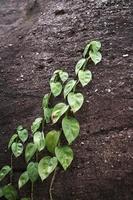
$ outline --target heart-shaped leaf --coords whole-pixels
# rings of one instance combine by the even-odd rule
[[[39,152],[43,150],[45,147],[45,142],[44,133],[42,132],[37,132],[34,134],[33,141],[34,139],[34,144],[36,144],[36,146]]]
[[[93,52],[99,51],[101,47],[101,43],[98,41],[92,41],[90,42],[91,48],[92,51],[93,49]]]
[[[87,71],[80,70],[78,74],[79,80],[83,87],[87,85],[92,79],[92,74],[90,70],[85,70]]]
[[[60,82],[51,82],[50,85],[51,91],[55,98],[56,96],[57,98],[58,94],[59,96],[62,91],[62,86]]]
[[[71,117],[67,118],[69,117],[64,117],[64,119],[62,121],[62,126],[64,134],[69,144],[70,144],[76,139],[79,134],[80,128],[79,123],[75,118]]]
[[[7,165],[3,167],[2,168],[0,171],[0,181],[2,181],[8,173],[12,170],[10,166]]]
[[[68,110],[69,106],[64,103],[59,103],[55,105],[52,112],[52,119],[53,123],[56,123],[64,113]]]
[[[53,108],[47,108],[49,107],[45,108],[44,109],[44,116],[46,123],[49,123],[51,119],[51,116]]]
[[[9,185],[4,186],[3,191],[3,196],[6,198],[4,199],[11,200],[17,200],[18,199],[18,195],[16,190],[11,184],[7,184]]]
[[[32,182],[34,183],[38,178],[39,174],[38,173],[38,163],[36,162],[37,163],[31,162],[30,162],[27,167],[27,170],[29,178],[31,181]]]
[[[31,129],[32,133],[35,133],[37,130],[38,132],[38,130],[40,127],[42,122],[42,118],[40,117],[36,119],[35,120],[32,124]]]
[[[78,74],[79,70],[83,67],[86,62],[86,59],[85,58],[81,58],[76,65],[75,70],[76,76]]]
[[[95,65],[99,63],[102,59],[102,56],[100,52],[96,51],[97,52],[90,51],[89,54],[92,60],[95,64]]]
[[[25,158],[26,162],[29,162],[30,160],[34,155],[37,149],[36,145],[32,143],[28,143],[25,150]]]
[[[9,142],[8,147],[9,149],[11,146],[18,136],[17,134],[13,134]]]
[[[59,73],[60,79],[61,79],[63,83],[68,79],[68,73],[61,70]]]
[[[23,143],[26,142],[27,138],[28,140],[28,130],[26,129],[21,129],[23,130],[18,130],[18,135],[20,139]]]
[[[80,93],[74,93],[72,92],[68,94],[68,102],[71,108],[71,109],[74,113],[80,109],[83,103],[84,99],[83,95]]]
[[[67,95],[71,92],[74,87],[76,83],[76,80],[71,80],[68,82],[67,83],[64,88],[64,97],[65,99]]]
[[[29,180],[28,172],[26,171],[22,173],[19,179],[18,183],[19,189],[23,187]]]
[[[61,147],[56,147],[55,149],[55,153],[58,160],[64,169],[65,170],[69,167],[73,159],[73,153],[72,149],[68,146],[65,146]]]
[[[91,41],[91,42],[87,44],[84,50],[83,55],[84,58],[88,56],[90,55],[88,55],[90,50],[94,51],[92,52],[98,52],[96,51],[100,50],[101,46],[101,43],[98,41]]]
[[[38,166],[38,170],[40,178],[41,176],[42,181],[46,179],[55,169],[57,166],[58,162],[56,157],[53,157],[47,156],[43,158],[42,158],[39,163]]]
[[[12,152],[16,158],[20,156],[22,154],[23,150],[23,144],[19,142],[17,143],[18,142],[14,142],[11,147],[12,151]]]
[[[53,130],[49,132],[48,133],[46,136],[46,146],[49,152],[54,153],[55,152],[55,148],[57,145],[59,141],[60,133],[60,131]]]

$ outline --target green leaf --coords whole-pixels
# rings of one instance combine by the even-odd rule
[[[60,72],[56,72],[61,70],[56,70],[52,76],[50,80],[50,83],[55,82],[57,80],[58,76],[58,73]]]
[[[4,193],[3,195],[3,188],[0,188],[0,197],[3,197]]]
[[[89,44],[91,43],[87,44],[85,48],[83,53],[83,57],[86,58],[90,49],[91,44]]]
[[[28,130],[26,129],[21,129],[23,130],[18,130],[18,135],[20,139],[23,143],[26,142],[27,138],[28,140]]]
[[[101,48],[101,43],[98,41],[92,41],[90,42],[91,48],[93,51],[94,52],[99,51]]]
[[[44,116],[46,123],[49,123],[51,119],[51,116],[53,108],[44,108]]]
[[[77,112],[81,107],[83,103],[84,99],[83,95],[80,93],[74,93],[72,92],[68,94],[68,102],[70,106],[72,111],[73,111],[73,113]]]
[[[86,59],[85,58],[81,58],[76,65],[75,70],[76,75],[77,75],[79,70],[83,67],[86,62]]]
[[[80,70],[78,74],[79,80],[83,87],[87,85],[92,79],[92,74],[90,70],[85,70],[87,71]]]
[[[65,146],[61,147],[56,147],[55,149],[55,153],[58,160],[64,169],[65,170],[69,167],[73,159],[73,153],[72,149],[68,146]]]
[[[52,112],[52,119],[53,123],[56,123],[64,113],[68,110],[69,106],[64,103],[59,103],[55,105]]]
[[[12,170],[10,166],[7,165],[3,167],[0,171],[0,181],[2,181],[8,173]]]
[[[34,139],[34,144],[35,144],[39,152],[43,150],[45,147],[45,142],[44,133],[42,132],[37,132],[34,134],[33,141]]]
[[[18,183],[19,189],[23,187],[29,180],[28,172],[26,171],[22,173],[19,179]]]
[[[38,171],[38,163],[36,162],[37,163],[31,162],[30,162],[27,167],[28,176],[32,183],[33,181],[33,183],[36,182],[37,178],[38,180],[38,174],[39,176]]]
[[[31,129],[32,133],[35,133],[37,130],[38,132],[38,130],[40,127],[42,122],[42,118],[40,117],[36,119],[35,120],[32,124]]]
[[[63,83],[68,79],[68,73],[61,70],[59,73],[60,79],[61,79]]]
[[[96,51],[97,52],[90,51],[89,54],[92,60],[95,64],[95,65],[99,63],[102,59],[102,56],[100,52]]]
[[[16,134],[12,135],[12,136],[10,140],[8,145],[8,149],[9,149],[18,136],[19,135]]]
[[[79,123],[75,118],[71,117],[67,118],[69,117],[64,117],[64,119],[62,121],[62,126],[64,134],[69,144],[70,144],[76,139],[79,134],[80,128]]]
[[[50,85],[51,91],[55,98],[56,96],[57,98],[58,94],[59,96],[62,91],[62,86],[60,82],[51,82]]]
[[[25,158],[26,162],[29,162],[30,160],[34,155],[37,149],[36,145],[32,143],[28,143],[25,150]]]
[[[24,126],[20,125],[17,127],[17,131],[19,131],[23,129],[23,127]]]
[[[58,162],[56,157],[53,157],[47,156],[43,158],[42,158],[39,163],[38,166],[38,170],[40,178],[41,176],[42,181],[46,179],[55,169],[57,166]]]
[[[64,97],[65,99],[67,95],[71,92],[74,87],[76,83],[76,80],[71,80],[68,82],[67,83],[64,88]]]
[[[83,55],[84,58],[88,56],[90,55],[88,55],[90,50],[92,50],[94,52],[98,52],[98,49],[99,51],[101,47],[101,43],[98,41],[92,41],[88,44],[87,44],[84,50]]]
[[[54,153],[55,152],[55,148],[57,145],[59,141],[60,133],[60,131],[53,130],[49,132],[48,133],[46,136],[46,146],[49,152]]]
[[[48,107],[50,95],[49,93],[47,94],[45,94],[43,98],[42,107],[44,108]]]
[[[19,142],[17,143],[18,142],[14,142],[11,147],[12,151],[12,152],[16,158],[20,156],[23,152],[23,144]]]
[[[8,200],[17,200],[18,199],[18,195],[16,190],[11,184],[7,184],[9,185],[4,186],[3,191],[3,196]]]

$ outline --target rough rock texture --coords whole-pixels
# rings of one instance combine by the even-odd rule
[[[81,132],[80,137],[73,146],[75,154],[75,159],[71,167],[67,172],[59,171],[55,182],[53,191],[55,200],[133,200],[133,87],[133,4],[132,0],[62,0],[23,0],[19,1],[11,0],[1,0],[0,3],[0,130],[0,167],[9,162],[9,156],[6,145],[9,138],[17,125],[24,124],[29,127],[33,119],[41,115],[41,98],[49,89],[48,82],[49,78],[54,70],[58,68],[65,68],[73,77],[75,63],[80,57],[85,43],[90,39],[99,39],[103,45],[103,62],[96,67],[92,66],[91,68],[94,78],[92,82],[83,92],[86,97],[86,101],[78,117],[81,124]],[[40,189],[39,185],[35,193],[37,200],[49,200],[48,194],[49,178]],[[20,159],[17,163],[14,159],[15,175],[14,181],[24,169],[24,162]],[[22,195],[29,191],[30,185],[21,191]]]

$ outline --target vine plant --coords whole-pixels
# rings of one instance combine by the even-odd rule
[[[43,117],[36,118],[34,122],[32,123],[30,132],[21,125],[17,127],[15,134],[13,134],[9,142],[8,147],[11,152],[11,162],[9,165],[5,165],[0,171],[0,182],[8,175],[10,175],[10,181],[5,185],[0,188],[0,197],[3,197],[8,200],[15,200],[19,199],[24,200],[34,200],[34,193],[35,183],[40,177],[42,181],[48,178],[51,173],[53,174],[49,190],[50,200],[53,200],[52,193],[52,188],[56,173],[57,167],[61,165],[65,171],[68,168],[72,162],[74,155],[72,150],[71,145],[79,134],[80,130],[80,126],[78,121],[75,116],[75,114],[82,106],[84,101],[84,97],[82,93],[77,92],[77,87],[80,83],[82,87],[87,85],[92,79],[92,74],[90,70],[86,69],[87,66],[93,62],[96,66],[101,60],[102,56],[100,52],[101,44],[99,41],[92,41],[86,45],[83,53],[83,57],[77,62],[75,69],[75,79],[69,79],[68,73],[62,70],[56,70],[53,74],[50,80],[50,87],[51,91],[43,97],[42,107],[43,109]],[[31,196],[29,197],[20,198],[18,194],[17,190],[13,184],[13,157],[17,158],[23,154],[23,151],[25,155],[26,168],[19,178],[18,183],[18,188],[21,189],[27,182],[31,181]],[[62,95],[64,100],[52,106],[51,101],[55,103],[53,99],[61,95]],[[56,126],[49,126],[50,130],[47,134],[43,132],[47,131],[47,124],[58,125]]]

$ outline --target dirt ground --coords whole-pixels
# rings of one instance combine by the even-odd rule
[[[7,152],[7,144],[10,137],[17,125],[21,124],[30,129],[30,125],[34,118],[41,115],[41,100],[44,94],[49,91],[48,81],[52,73],[55,69],[62,68],[66,69],[73,78],[74,74],[74,67],[77,61],[81,56],[85,44],[88,40],[97,39],[102,42],[102,50],[103,58],[102,63],[97,66],[91,66],[94,78],[91,84],[85,88],[83,92],[86,97],[86,101],[82,109],[77,116],[81,124],[81,131],[80,136],[73,146],[75,155],[75,158],[71,168],[66,172],[59,170],[53,188],[54,200],[133,200],[133,4],[132,0],[74,0],[26,0],[17,1],[13,0],[1,0],[0,3],[0,130],[0,168],[4,165],[8,163],[10,158]],[[44,183],[42,187],[39,182],[35,193],[35,200],[48,200],[48,188],[50,179]],[[14,182],[24,169],[24,162],[22,158],[17,162],[14,158]],[[22,196],[29,191],[29,186],[20,191]]]

